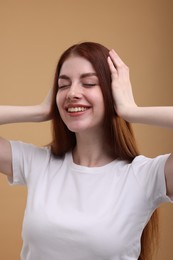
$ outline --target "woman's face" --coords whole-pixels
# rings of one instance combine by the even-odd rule
[[[103,96],[100,88],[98,79],[95,71],[91,63],[87,60],[79,56],[70,56],[63,64],[60,73],[58,81],[59,88],[56,99],[58,108],[62,119],[70,131],[77,133],[85,131],[93,130],[97,130],[101,128],[103,124],[104,116],[104,105]]]

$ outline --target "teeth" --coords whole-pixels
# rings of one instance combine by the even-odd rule
[[[70,107],[72,108],[68,108],[68,112],[81,112],[86,110],[88,108],[84,107]]]

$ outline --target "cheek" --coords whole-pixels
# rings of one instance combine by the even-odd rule
[[[63,117],[64,113],[64,108],[63,110],[64,106],[64,99],[65,101],[64,95],[60,94],[62,93],[57,93],[56,98],[56,102],[59,113],[62,119],[63,119],[64,115]]]
[[[60,93],[57,93],[56,98],[56,103],[59,111],[60,109],[61,111],[62,105],[62,98]]]

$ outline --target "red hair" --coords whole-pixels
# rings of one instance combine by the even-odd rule
[[[82,57],[89,61],[92,65],[97,74],[98,79],[99,83],[103,96],[105,108],[104,129],[105,134],[107,142],[109,146],[112,150],[112,154],[115,159],[125,160],[131,162],[139,154],[132,129],[131,125],[126,121],[122,118],[117,115],[114,108],[114,102],[111,89],[111,75],[107,60],[109,54],[109,50],[105,47],[99,43],[87,42],[74,45],[67,49],[61,56],[57,65],[55,74],[53,95],[52,110],[53,117],[52,124],[52,129],[53,139],[51,144],[51,148],[52,152],[55,156],[64,156],[66,152],[70,151],[74,148],[76,144],[76,140],[75,133],[71,132],[66,126],[62,120],[59,113],[56,102],[56,95],[58,91],[58,80],[61,68],[65,60],[66,60],[73,55]],[[141,252],[139,260],[151,260],[152,253],[154,244],[153,237],[157,237],[158,229],[157,211],[155,211],[149,222],[145,228],[142,235],[141,240]]]

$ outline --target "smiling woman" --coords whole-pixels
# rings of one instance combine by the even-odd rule
[[[135,103],[129,77],[129,70],[114,50],[110,51],[99,43],[85,42],[69,47],[60,58],[56,70],[53,89],[40,105],[28,107],[0,107],[0,123],[3,123],[52,120],[52,141],[49,146],[40,148],[33,145],[15,141],[8,141],[0,138],[0,171],[7,175],[11,184],[25,184],[28,188],[27,202],[23,226],[23,246],[21,254],[21,260],[46,259],[57,260],[101,260],[105,259],[110,260],[151,260],[153,247],[157,233],[157,209],[162,202],[170,202],[173,194],[173,156],[168,154],[158,156],[154,158],[148,158],[139,154],[131,126],[129,122],[134,122],[173,127],[173,107],[138,107]],[[165,120],[165,110],[167,114],[167,120]]]
[[[71,131],[79,134],[82,132],[87,132],[87,134],[90,129],[90,134],[95,132],[94,128],[100,128],[100,124],[102,125],[103,123],[104,107],[102,94],[96,74],[90,62],[82,57],[73,55],[64,62],[60,72],[58,82],[57,105],[60,115],[65,124]]]

